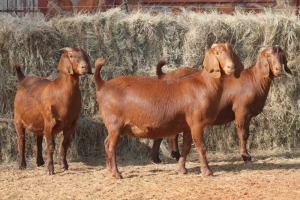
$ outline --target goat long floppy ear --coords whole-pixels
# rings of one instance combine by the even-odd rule
[[[87,65],[88,70],[87,74],[93,74],[92,69],[90,62],[89,56],[88,55],[85,51],[80,48],[81,51],[84,52],[84,58],[88,65],[88,67]]]
[[[240,59],[240,58],[233,50],[233,57],[235,68],[234,76],[237,78],[241,77],[240,76],[240,73],[244,70],[244,66]]]
[[[259,62],[259,69],[263,77],[268,77],[270,72],[270,68],[267,58],[268,57],[264,54],[266,53],[262,53],[265,55],[260,55]]]
[[[221,76],[221,71],[219,66],[219,62],[215,54],[211,48],[206,54],[203,63],[204,69],[209,73],[211,77],[216,78],[220,78]],[[212,49],[213,47],[215,45],[212,45]]]
[[[287,65],[287,58],[285,54],[284,53],[283,59],[283,63],[285,72],[291,75],[294,74],[292,72]]]
[[[278,51],[283,53],[283,60],[282,60],[284,67],[284,71],[289,74],[292,75],[293,74],[291,70],[288,68],[287,64],[288,60],[287,62],[287,56],[285,52],[283,50],[279,45],[275,45],[275,46],[278,50]]]
[[[60,51],[62,54],[61,58],[58,65],[59,70],[64,74],[69,74],[73,75],[74,73],[72,68],[72,64],[70,60],[69,59],[69,58],[66,53],[70,51],[73,51],[73,49],[69,47],[65,47],[65,48],[60,49]]]

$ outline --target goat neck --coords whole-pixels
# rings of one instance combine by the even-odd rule
[[[269,76],[265,77],[260,74],[259,69],[258,70],[259,65],[257,62],[253,67],[249,68],[249,70],[252,75],[252,80],[254,84],[258,90],[257,90],[257,94],[260,94],[264,96],[268,96],[265,94],[268,94],[272,81],[274,78],[274,77],[271,73]]]
[[[214,97],[214,101],[215,99],[217,103],[218,102],[221,96],[223,89],[223,83],[222,85],[224,75],[222,73],[221,78],[215,78],[211,77],[209,73],[205,70],[203,70],[199,73],[197,73],[197,74],[190,77],[187,77],[196,80],[197,80],[203,84],[205,84],[205,86],[207,89],[206,91],[208,92],[210,97]]]
[[[66,95],[68,90],[69,91],[72,93],[77,90],[73,90],[75,89],[78,89],[79,92],[79,75],[75,74],[72,75],[68,74],[60,73],[59,77],[55,80],[53,81],[55,85],[59,85],[59,86],[61,90],[65,90],[66,94],[65,92]]]

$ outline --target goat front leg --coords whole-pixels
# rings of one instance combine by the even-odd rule
[[[250,162],[251,162],[251,158],[252,159],[249,153],[248,153],[246,145],[247,145],[247,141],[249,137],[249,127],[251,119],[249,119],[243,115],[240,117],[236,117],[235,125],[236,127],[239,139],[240,150],[240,154],[242,158],[245,163]]]
[[[114,131],[116,132],[109,131],[109,133],[105,141],[105,145],[106,157],[106,164],[108,165],[107,167],[111,173],[113,177],[117,179],[121,179],[123,178],[118,170],[116,160],[116,152],[117,146],[120,136],[119,131]]]
[[[187,170],[185,166],[186,162],[186,158],[190,151],[191,147],[192,140],[191,133],[189,132],[184,132],[183,135],[183,140],[182,153],[178,161],[177,166],[177,170],[178,172],[183,174],[187,174],[188,171]]]
[[[151,157],[153,162],[156,163],[160,163],[162,162],[159,157],[159,153],[160,145],[163,139],[161,138],[157,139],[156,138],[153,142],[153,144],[151,152]]]
[[[74,134],[76,126],[76,123],[73,123],[75,124],[71,127],[67,128],[63,130],[63,138],[61,143],[60,160],[60,166],[63,171],[68,170],[69,165],[68,165],[66,157],[67,155],[67,151],[70,145],[70,141],[72,134]]]
[[[54,173],[54,168],[53,155],[55,148],[55,143],[54,136],[52,135],[48,135],[46,136],[47,150],[47,154],[46,169],[46,173],[47,171],[49,175],[55,174]]]
[[[37,150],[36,157],[36,163],[38,167],[43,166],[45,163],[43,159],[42,150],[43,135],[36,135],[36,152]]]
[[[47,147],[47,155],[46,168],[46,172],[50,173],[48,174],[50,175],[54,174],[54,167],[53,156],[55,148],[55,143],[54,136],[55,134],[53,128],[55,124],[55,120],[53,119],[49,122],[53,122],[45,125],[44,134],[46,139]]]
[[[200,166],[202,175],[206,176],[213,175],[213,171],[210,168],[207,161],[206,154],[207,151],[206,146],[204,142],[203,136],[204,132],[204,126],[203,126],[196,125],[192,127],[192,137],[199,154],[200,162]]]
[[[19,169],[22,170],[26,169],[27,165],[26,166],[25,153],[25,129],[24,129],[22,124],[20,123],[15,123],[16,130],[18,135],[18,139],[19,155]]]

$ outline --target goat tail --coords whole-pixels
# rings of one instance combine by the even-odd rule
[[[94,79],[97,87],[100,87],[101,84],[105,82],[101,79],[100,72],[102,67],[106,62],[107,61],[103,58],[98,58],[95,62],[95,66]]]
[[[160,59],[156,66],[156,73],[159,78],[161,76],[165,74],[162,72],[162,67],[167,64],[167,61],[166,60],[162,58],[163,59]]]
[[[21,72],[21,67],[18,63],[17,65],[15,65],[16,72],[17,74],[17,78],[19,82],[20,83],[25,77],[22,71]]]

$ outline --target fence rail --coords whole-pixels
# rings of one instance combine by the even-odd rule
[[[47,0],[0,0],[0,12],[13,13],[19,16],[25,15],[27,13],[31,13],[33,14],[38,13],[42,13],[46,14],[47,8]]]
[[[52,17],[56,15],[67,15],[83,12],[93,13],[99,11],[105,11],[111,8],[120,6],[125,7],[127,11],[133,9],[149,10],[164,11],[177,9],[177,10],[183,7],[188,10],[197,11],[214,8],[218,11],[227,13],[233,12],[237,8],[247,12],[248,11],[261,12],[266,8],[280,11],[284,10],[288,12],[294,12],[298,17],[299,4],[299,0],[290,1],[289,6],[284,7],[276,6],[275,3],[283,0],[141,0],[131,1],[131,4],[123,4],[128,1],[126,0],[119,1],[113,0],[111,5],[110,0],[104,0],[96,6],[85,0],[77,0],[76,3],[71,6],[68,4],[59,4],[55,1],[39,0],[0,0],[0,13],[7,12],[19,16],[23,16],[29,13],[33,14],[40,13]],[[239,5],[243,5],[240,8]]]

